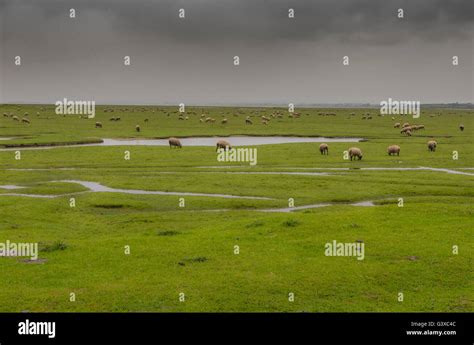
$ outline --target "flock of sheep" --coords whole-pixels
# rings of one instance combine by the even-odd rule
[[[231,150],[232,148],[231,144],[225,140],[218,140],[216,144],[216,151],[221,148],[222,149],[226,149]],[[183,146],[181,142],[178,138],[172,137],[170,138],[169,139],[169,144],[170,148],[182,148]]]
[[[420,130],[426,127],[423,125],[411,125],[407,122],[402,125],[399,123],[394,124],[394,128],[401,128],[401,134],[405,134],[411,136],[412,131]],[[351,161],[356,159],[361,160],[363,156],[361,149],[357,147],[352,147],[348,149],[348,154]],[[399,145],[390,145],[387,149],[388,155],[395,155],[399,156],[401,150]],[[437,151],[436,150],[438,143],[434,140],[429,140],[427,143],[428,150],[431,152]],[[319,148],[320,153],[323,155],[329,155],[329,147],[327,143],[322,143]],[[464,126],[462,123],[459,127],[460,131],[464,131]]]
[[[361,160],[363,156],[362,151],[360,148],[356,147],[352,147],[347,150],[350,160]],[[388,146],[387,151],[388,155],[395,155],[399,156],[400,154],[400,150],[401,150],[399,145],[392,145]],[[328,155],[329,153],[329,148],[328,144],[324,143],[322,143],[319,148],[320,153],[323,155]],[[429,151],[435,151],[437,146],[437,142],[433,140],[429,140],[427,144]]]
[[[352,147],[347,150],[350,160],[362,160],[363,154],[361,149],[357,147]],[[216,151],[219,149],[225,149],[232,150],[232,145],[228,141],[224,140],[219,140],[216,144]],[[178,138],[173,137],[169,138],[169,148],[182,148],[183,146],[181,142]],[[400,145],[390,145],[387,149],[388,155],[400,155]],[[322,155],[329,155],[329,144],[323,143],[319,145],[319,150]],[[431,140],[427,142],[428,150],[434,152],[437,146],[437,141]]]
[[[10,118],[14,121],[16,121],[20,122],[20,118],[12,113],[6,114],[8,113],[3,113],[3,116],[9,118]],[[31,124],[30,120],[28,118],[29,113],[28,115],[27,111],[21,119],[21,122],[24,123],[29,124],[27,125]]]
[[[276,111],[268,116],[264,115],[258,115],[258,110],[253,110],[249,112],[253,115],[246,116],[245,120],[245,124],[250,125],[254,124],[254,119],[251,119],[255,116],[259,116],[262,124],[267,125],[272,119],[279,118],[279,119],[283,118],[283,111]],[[208,114],[203,112],[200,116],[199,121],[201,123],[215,123],[216,119]],[[186,121],[190,119],[189,115],[197,115],[197,112],[187,112],[186,115],[180,112],[177,120],[184,120]],[[223,112],[219,113],[224,117],[219,122],[224,125],[230,123],[227,117],[230,113],[229,111],[225,113]],[[297,112],[293,112],[288,115],[289,118],[298,118],[302,115]],[[245,113],[241,111],[238,111],[233,114],[234,118]],[[108,120],[113,121],[119,121],[121,117],[113,117]],[[95,127],[98,128],[102,128],[102,122],[96,122]],[[168,117],[175,113],[179,113],[175,111],[173,112],[164,112]],[[319,115],[331,115],[335,116],[335,113],[319,113]],[[140,132],[140,126],[136,124],[135,128],[137,132]],[[113,112],[113,109],[107,109],[103,112]],[[145,122],[148,122],[148,119],[145,119]],[[142,112],[147,111],[145,110],[141,110]]]
[[[409,123],[405,123],[401,126],[402,128],[400,132],[401,134],[405,134],[408,136],[412,136],[412,132],[416,132],[414,131],[425,129],[425,126],[423,125],[410,125]],[[400,123],[396,123],[394,126],[394,128],[400,128]]]
[[[402,125],[399,123],[394,124],[394,128],[401,128],[401,134],[405,134],[411,136],[414,131],[425,129],[425,125],[411,125],[407,122]],[[347,150],[350,160],[362,160],[363,156],[362,150],[357,147],[352,147]],[[401,149],[399,145],[391,145],[387,147],[388,156],[395,155],[399,156]],[[172,137],[169,141],[170,148],[176,147],[182,149],[182,145],[179,139]],[[216,145],[216,150],[220,148],[226,148],[231,149],[232,147],[230,143],[224,140],[219,140]],[[329,155],[329,146],[326,142],[319,145],[319,150],[322,155]],[[428,150],[432,152],[436,151],[438,143],[434,140],[429,140],[427,143]],[[201,122],[215,122],[215,119],[201,115]],[[269,117],[262,115],[262,123],[266,124],[270,121]],[[251,124],[253,123],[249,115],[245,120],[246,124]],[[319,113],[318,115],[334,116],[336,113]],[[272,117],[282,117],[281,113],[271,114]],[[460,131],[464,131],[464,125],[462,123],[459,127]],[[300,113],[294,113],[289,116],[295,116],[299,117]],[[362,118],[371,119],[371,116],[366,115]],[[227,118],[223,118],[222,123],[227,123]],[[351,113],[352,116],[355,113]]]
[[[252,118],[256,116],[260,118],[262,124],[267,125],[274,118],[280,119],[284,116],[282,111],[274,111],[270,116],[258,114],[266,110],[250,110],[251,115],[247,115],[245,119],[245,124],[250,125],[254,123]],[[401,128],[400,133],[411,137],[415,131],[426,129],[424,125],[411,124],[407,122],[402,124],[398,122],[392,127],[397,128]],[[26,111],[22,118],[12,113],[3,113],[4,117],[10,118],[14,121],[21,122],[30,125],[29,115]],[[361,160],[363,156],[362,150],[357,147],[352,147],[347,150],[350,160]],[[216,119],[203,112],[202,112],[199,119],[200,123],[215,123]],[[388,155],[400,155],[400,145],[390,145],[387,149]],[[169,142],[170,148],[182,148],[183,146],[178,138],[170,137]],[[227,148],[231,149],[231,144],[224,140],[219,140],[216,145],[216,149],[223,148]],[[319,146],[319,150],[322,155],[329,155],[329,144],[323,143]],[[177,111],[171,112],[164,112],[168,117],[173,113],[179,113],[178,120],[189,120],[189,116]],[[437,143],[434,139],[427,142],[428,150],[432,152],[436,151]],[[222,112],[221,124],[227,124],[229,121],[227,117],[230,111]],[[131,109],[125,108],[118,111],[138,111],[145,112],[150,110],[146,108]],[[288,118],[298,118],[302,115],[297,112],[288,113]],[[335,116],[337,113],[327,113],[319,112],[318,116]],[[115,116],[108,119],[114,122],[122,120],[119,116]],[[241,110],[236,110],[233,115],[236,117],[245,113]],[[95,122],[95,128],[103,128],[103,123],[102,122]],[[136,132],[140,132],[142,128],[138,124],[134,127]],[[361,119],[372,119],[371,115],[367,113]],[[112,108],[105,108],[104,113],[116,111]],[[459,130],[464,131],[464,124],[459,125]],[[190,115],[197,115],[197,112],[186,112]],[[158,108],[157,111],[165,111]],[[355,112],[349,115],[354,116]],[[153,114],[156,110],[151,110]],[[41,112],[37,112],[38,117]],[[143,121],[148,122],[148,118]],[[42,112],[45,109],[41,108]]]
[[[401,126],[400,123],[396,123],[393,128],[398,128],[402,127],[401,133],[406,135],[411,136],[412,131],[420,130],[426,127],[423,125],[410,125],[409,123],[405,123]],[[351,161],[356,159],[361,160],[363,155],[361,149],[356,147],[351,147],[348,151],[349,156]],[[387,149],[388,155],[395,155],[399,156],[401,150],[399,145],[390,145]],[[431,152],[437,151],[436,150],[438,143],[434,140],[429,140],[427,143],[428,150]],[[327,143],[322,143],[319,148],[320,153],[323,155],[329,155],[329,147]],[[459,127],[460,131],[464,131],[464,125],[462,123]]]

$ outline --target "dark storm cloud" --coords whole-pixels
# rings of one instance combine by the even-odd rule
[[[52,101],[63,97],[95,99],[99,102],[120,103],[175,103],[182,100],[195,103],[284,102],[378,102],[381,98],[402,97],[424,101],[464,101],[473,99],[473,45],[474,1],[466,0],[127,0],[0,0],[0,21],[3,17],[3,34],[0,38],[0,84],[6,101]],[[341,57],[351,55],[351,68],[341,67]],[[454,69],[449,63],[453,55],[459,55],[461,64]],[[20,69],[11,63],[15,55],[21,55],[23,63]],[[132,55],[132,66],[124,68],[122,60],[125,55]],[[232,64],[233,55],[241,56],[241,65],[237,70]],[[68,12],[71,7],[77,10],[77,19],[69,19]],[[177,13],[181,7],[186,10],[186,20],[180,20]],[[405,18],[401,20],[396,17],[398,7],[405,10]],[[295,8],[295,19],[288,19],[288,8]]]
[[[139,0],[130,1],[116,0],[88,0],[72,1],[44,0],[40,1],[4,0],[7,4],[6,15],[22,6],[24,10],[32,11],[44,17],[45,24],[59,16],[63,16],[66,8],[73,7],[79,12],[94,13],[101,17],[104,24],[109,24],[118,32],[124,32],[130,35],[157,35],[175,40],[190,41],[236,40],[251,41],[305,40],[332,39],[343,41],[356,40],[363,43],[390,44],[414,37],[421,39],[462,39],[472,34],[472,26],[474,19],[474,2],[470,0],[386,0],[382,1],[366,0],[195,0],[163,0],[159,1]],[[178,8],[185,8],[187,17],[184,22],[177,18]],[[406,20],[401,21],[396,18],[397,8],[404,8]],[[288,8],[295,8],[296,20],[288,20]],[[29,22],[21,22],[27,29]]]

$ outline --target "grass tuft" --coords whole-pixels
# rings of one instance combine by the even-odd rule
[[[176,231],[171,231],[167,230],[169,231],[160,231],[156,234],[159,236],[174,236],[180,234],[180,232]]]
[[[61,241],[57,241],[50,244],[42,243],[39,244],[39,251],[42,252],[49,252],[60,251],[64,250],[68,248],[68,245],[65,243]]]
[[[290,219],[283,222],[283,226],[290,227],[295,227],[301,224],[299,221],[292,219]]]

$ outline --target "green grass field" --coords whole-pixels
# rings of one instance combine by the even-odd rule
[[[0,189],[0,242],[40,242],[40,253],[38,262],[25,262],[24,258],[0,257],[0,311],[15,312],[24,311],[149,311],[168,312],[255,311],[259,312],[408,311],[472,312],[474,308],[473,260],[474,208],[474,110],[424,109],[419,119],[403,116],[377,116],[377,109],[300,109],[300,118],[289,117],[285,109],[195,107],[186,109],[187,120],[179,120],[175,107],[110,106],[98,107],[95,119],[82,119],[76,115],[58,116],[52,106],[2,105],[0,111],[0,134],[0,146],[0,186],[11,185],[26,187],[21,189]],[[319,154],[319,143],[298,143],[254,146],[258,149],[258,164],[217,162],[214,147],[185,147],[176,150],[163,146],[70,146],[35,150],[25,146],[52,145],[96,142],[103,138],[155,138],[228,135],[358,137],[367,139],[359,143],[330,143],[329,156]],[[325,244],[334,240],[341,242],[364,241],[366,258],[325,256]],[[145,195],[91,191],[69,180],[91,181],[116,189],[172,192],[176,195]],[[392,126],[397,122],[423,124],[425,128],[408,137]],[[285,212],[267,212],[263,210],[286,208],[291,197],[296,207],[322,203],[330,206]],[[353,146],[361,147],[364,155],[361,161],[343,160],[343,152]],[[185,192],[268,198],[224,198],[216,196],[179,196]],[[400,156],[389,156],[385,149],[393,143],[401,146]],[[277,111],[283,113],[264,126],[259,118]],[[433,139],[439,143],[436,152],[428,152],[426,142]],[[31,124],[12,120],[10,112],[22,119],[26,111]],[[202,112],[217,120],[213,123],[199,122]],[[351,206],[362,201],[375,203],[373,207]],[[253,125],[245,125],[246,116],[251,116]],[[361,119],[367,112],[373,116],[369,121]],[[124,160],[124,150],[130,151],[130,160]],[[76,293],[76,301],[70,301],[70,293]],[[70,207],[70,198],[75,198],[75,207]],[[12,193],[26,194],[31,196],[4,195]],[[403,207],[398,206],[398,199],[403,197]],[[104,128],[94,128],[98,120]],[[131,254],[125,254],[125,246],[129,246]],[[458,254],[453,254],[453,246],[458,246]],[[289,293],[294,293],[294,301],[289,301]],[[121,121],[108,121],[120,115]],[[186,201],[180,208],[180,197]],[[22,159],[15,159],[19,150]]]

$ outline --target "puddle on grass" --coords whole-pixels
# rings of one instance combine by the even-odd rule
[[[423,167],[361,167],[356,170],[365,171],[425,171],[442,172],[450,174],[466,175],[470,176],[474,176],[474,173],[467,172],[445,168]],[[352,168],[342,167],[338,168],[330,167],[325,168],[321,167],[275,167],[275,169],[282,169],[305,170],[323,170],[344,171],[348,171],[353,170]],[[201,168],[224,169],[232,168],[249,167],[247,166],[234,166],[198,166],[194,168]],[[470,170],[474,168],[459,168],[457,169],[464,170]]]
[[[81,193],[85,193],[83,192],[79,192],[77,193],[60,194],[56,195],[36,194],[31,194],[11,193],[4,193],[0,194],[0,196],[18,196],[22,197],[39,198],[51,199],[60,197],[68,195],[72,195]]]
[[[263,209],[258,210],[256,211],[269,212],[289,212],[307,209],[320,208],[322,207],[337,206],[347,205],[354,206],[371,207],[376,205],[371,201],[363,201],[359,202],[347,204],[337,203],[322,203],[307,205],[292,207],[281,208]]]
[[[349,138],[341,137],[337,138],[317,137],[302,137],[280,136],[232,136],[228,137],[201,137],[179,138],[183,146],[210,146],[215,147],[217,140],[224,139],[229,142],[234,146],[248,146],[272,144],[302,143],[325,142],[358,142],[364,139],[362,138]],[[168,139],[148,139],[142,140],[138,139],[130,140],[108,139],[103,139],[103,143],[96,145],[103,146],[132,145],[157,146],[169,146]]]
[[[34,260],[29,258],[25,258],[27,259],[20,259],[17,261],[22,262],[28,264],[43,264],[47,262],[49,260],[42,258],[38,258]]]
[[[0,188],[10,190],[12,190],[25,188],[27,188],[23,186],[9,185],[1,185]]]
[[[48,181],[51,182],[74,183],[79,184],[88,189],[88,191],[82,192],[55,195],[37,194],[3,193],[0,196],[19,196],[37,198],[55,198],[68,195],[91,192],[104,192],[119,193],[141,195],[165,195],[188,196],[198,196],[211,197],[235,199],[243,199],[266,200],[274,200],[273,198],[252,196],[243,196],[223,194],[200,193],[186,192],[177,192],[155,191],[111,188],[96,182],[73,180],[58,180],[56,181]],[[6,186],[0,186],[7,189],[27,188],[25,187],[8,185]]]
[[[45,195],[10,193],[0,194],[0,196],[19,196],[37,198],[55,198],[68,195],[91,192],[105,192],[120,193],[142,195],[161,195],[194,196],[199,196],[225,198],[251,199],[262,200],[274,200],[273,198],[249,196],[241,196],[222,194],[199,193],[183,192],[145,191],[147,190],[120,189],[108,187],[96,182],[73,180],[61,180],[57,181],[49,181],[51,182],[74,183],[79,184],[90,190],[85,192],[72,193],[57,195]],[[322,203],[282,208],[258,209],[237,209],[234,211],[249,211],[272,212],[291,212],[301,210],[325,207],[334,206],[346,205],[362,207],[372,207],[376,205],[372,201],[359,201],[361,202],[349,203]],[[199,210],[202,212],[210,212],[231,211],[232,209],[213,209],[209,210]],[[25,187],[15,186],[14,187],[23,188]],[[191,210],[194,212],[197,210]]]
[[[4,170],[13,171],[41,171],[60,170],[76,170],[76,168],[9,168]]]
[[[121,189],[108,187],[96,182],[73,180],[59,180],[49,182],[76,183],[81,185],[90,191],[57,195],[45,195],[10,193],[0,194],[0,196],[4,195],[15,196],[20,196],[38,198],[55,198],[68,195],[91,192],[105,192],[120,193],[140,195],[161,195],[194,196],[199,196],[225,198],[247,199],[262,200],[274,200],[274,198],[250,196],[242,196],[222,194],[199,193],[183,192],[145,191],[147,190]],[[372,201],[363,201],[349,204],[324,203],[282,208],[260,209],[246,209],[251,210],[265,212],[289,212],[307,209],[341,205],[346,205],[367,207],[376,206]],[[210,212],[229,211],[232,209],[218,209],[214,210],[203,210],[201,211]],[[17,187],[22,188],[24,187],[14,186]]]
[[[105,192],[120,193],[142,195],[166,195],[189,196],[204,196],[208,197],[231,198],[245,199],[268,200],[273,200],[273,198],[250,196],[242,196],[222,194],[199,193],[185,192],[176,192],[154,191],[127,189],[110,188],[99,183],[95,182],[75,180],[60,180],[58,181],[50,181],[53,182],[76,183],[81,185],[88,189],[92,192]]]
[[[254,171],[256,172],[248,171],[217,171],[207,172],[209,171],[204,172],[198,171],[200,172],[191,172],[194,174],[200,173],[203,174],[237,174],[264,175],[292,175],[315,176],[325,176],[330,175],[339,176],[330,173],[324,172],[268,172]],[[157,174],[179,174],[184,172],[174,171],[169,171],[165,172],[157,172]]]
[[[334,142],[347,142],[345,143],[359,142],[366,139],[361,138],[341,137],[314,137],[268,136],[239,136],[217,137],[200,137],[178,138],[184,147],[189,146],[206,146],[215,147],[217,141],[223,139],[227,141],[232,145],[237,147],[244,146],[252,146],[272,144],[305,143]],[[169,146],[169,139],[115,139],[103,138],[102,143],[80,144],[48,146],[21,147],[21,149],[33,150],[42,149],[48,149],[69,147],[100,146]],[[10,147],[2,150],[7,150],[18,149],[18,147]]]

